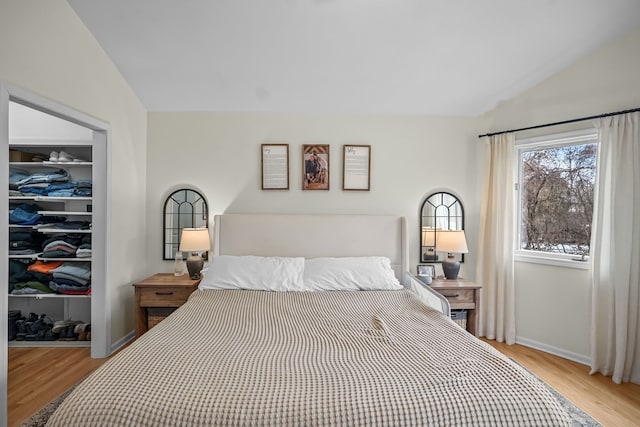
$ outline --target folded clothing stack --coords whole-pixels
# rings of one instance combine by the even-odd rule
[[[43,235],[35,232],[30,229],[20,229],[22,230],[11,229],[9,235],[9,255],[27,255],[37,253],[41,247],[42,243]]]
[[[9,216],[9,223],[17,225],[29,225],[48,224],[65,222],[66,218],[58,216],[46,215],[39,214],[38,212],[44,209],[36,204],[22,203],[15,205],[10,205]]]
[[[39,191],[47,187],[52,184],[69,183],[69,173],[63,169],[53,170],[48,169],[29,173],[31,174],[25,178],[17,180],[14,180],[13,185],[17,185],[17,190],[23,193],[33,192],[39,194]]]
[[[72,258],[76,257],[78,247],[77,246],[62,239],[57,239],[50,242],[43,246],[43,251],[41,256],[44,258]]]
[[[89,295],[91,291],[91,266],[90,262],[66,262],[51,271],[53,278],[49,283],[49,288],[54,291],[59,293],[73,295]]]
[[[18,183],[26,179],[30,176],[30,172],[25,170],[13,167],[9,167],[9,190],[18,190],[19,185]]]
[[[62,169],[56,170],[45,170],[34,172],[24,171],[26,170],[10,167],[9,188],[11,196],[20,196],[33,194],[52,197],[92,197],[92,180],[87,178],[71,181],[68,172]],[[64,160],[67,161],[75,161],[73,160]]]
[[[72,234],[57,235],[46,240],[42,243],[42,258],[69,258],[73,257],[80,258],[86,258],[91,257],[91,236],[77,233],[70,233]]]
[[[60,222],[51,224],[46,226],[48,228],[52,228],[58,230],[66,230],[70,231],[77,230],[91,230],[91,222],[87,221],[66,221],[64,222]]]
[[[49,286],[49,282],[53,279],[52,270],[61,266],[63,263],[59,261],[50,262],[38,261],[31,264],[23,271],[19,271],[20,262],[17,260],[11,260],[10,266],[10,293],[13,295],[49,294],[54,292]],[[12,269],[16,274],[11,274]]]
[[[90,258],[92,255],[92,250],[91,243],[82,243],[78,248],[76,252],[76,257],[79,258]]]

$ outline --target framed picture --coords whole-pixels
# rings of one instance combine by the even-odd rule
[[[343,190],[366,191],[370,191],[370,176],[371,154],[371,145],[343,145]]]
[[[417,272],[418,276],[424,276],[428,277],[435,278],[435,266],[430,264],[428,265],[418,265],[417,268]]]
[[[329,190],[329,145],[322,144],[305,145],[302,146],[302,166],[303,170],[302,179],[303,179],[302,186],[303,190]]]
[[[289,190],[289,144],[261,144],[262,160],[261,164],[262,174],[262,190]]]

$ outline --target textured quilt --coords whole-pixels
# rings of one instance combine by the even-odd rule
[[[109,361],[77,387],[49,420],[48,426],[158,426],[259,425],[375,425],[494,426],[498,425],[557,426],[569,425],[566,414],[543,385],[523,369],[489,346],[473,337],[443,315],[422,304],[411,291],[297,292],[226,291],[195,291],[186,304]]]

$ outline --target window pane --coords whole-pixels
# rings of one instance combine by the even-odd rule
[[[520,249],[562,254],[589,255],[595,181],[597,144],[593,143],[581,144],[520,151],[521,190],[520,231]]]

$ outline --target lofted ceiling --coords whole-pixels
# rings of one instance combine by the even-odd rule
[[[502,100],[510,99],[630,29],[640,26],[640,0],[171,0],[67,0],[149,111],[245,111],[476,116],[492,109]]]

